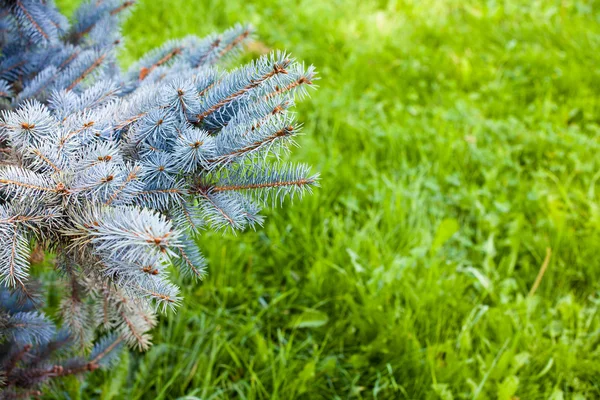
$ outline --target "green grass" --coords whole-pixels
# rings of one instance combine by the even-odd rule
[[[347,0],[211,0],[142,1],[124,28],[127,44],[122,60],[127,64],[166,39],[221,30],[239,21],[255,24],[263,47],[291,50],[298,58],[315,65],[320,73],[319,90],[298,107],[299,120],[306,125],[293,159],[310,163],[322,174],[321,188],[313,195],[270,213],[263,229],[236,235],[205,234],[199,244],[210,260],[210,274],[202,284],[184,286],[185,302],[176,315],[165,316],[154,333],[154,347],[145,354],[127,354],[119,367],[109,373],[95,373],[87,382],[56,390],[56,396],[141,399],[201,398],[280,399],[376,398],[381,399],[600,399],[600,5],[597,1]],[[549,248],[552,254],[538,289],[528,296]],[[58,1],[68,11],[74,1]]]

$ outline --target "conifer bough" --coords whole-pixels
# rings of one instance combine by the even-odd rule
[[[169,270],[202,279],[206,263],[194,240],[202,229],[235,230],[261,225],[260,205],[302,195],[318,183],[307,166],[282,163],[278,156],[292,144],[300,129],[289,109],[312,87],[316,72],[279,51],[227,72],[214,65],[236,54],[252,35],[251,28],[239,25],[221,34],[201,39],[192,37],[171,41],[148,53],[126,71],[119,69],[115,54],[122,45],[118,24],[134,3],[120,0],[86,0],[75,12],[70,24],[50,0],[5,0],[1,3],[0,106],[3,110],[0,129],[0,398],[17,398],[35,394],[40,384],[51,378],[90,371],[110,364],[124,345],[144,350],[150,345],[150,330],[156,323],[155,313],[176,307],[181,301],[178,287],[168,280]],[[36,247],[55,253],[55,272],[63,294],[56,315],[43,314],[43,285],[29,277],[31,253]]]

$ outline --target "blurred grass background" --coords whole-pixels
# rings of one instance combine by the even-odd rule
[[[222,30],[240,21],[254,24],[260,41],[251,46],[244,60],[270,49],[286,49],[319,70],[321,87],[297,108],[305,132],[291,158],[311,164],[322,174],[322,188],[304,199],[269,213],[264,229],[237,235],[205,234],[199,244],[210,260],[208,277],[202,284],[184,286],[185,302],[176,315],[165,316],[154,333],[155,346],[144,355],[129,353],[111,373],[94,373],[88,381],[54,389],[57,398],[147,399],[294,399],[585,399],[600,399],[600,192],[600,2],[581,0],[443,0],[254,0],[142,0],[124,27],[127,48],[121,56],[125,65],[167,39]],[[544,263],[548,267],[537,289],[529,294]],[[59,0],[59,5],[69,13],[79,1]]]

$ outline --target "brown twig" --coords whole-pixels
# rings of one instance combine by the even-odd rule
[[[530,290],[528,294],[529,297],[533,296],[539,286],[547,268],[549,264],[551,257],[552,252],[550,247],[549,247],[547,248],[546,249],[546,255],[536,278],[533,285]]]

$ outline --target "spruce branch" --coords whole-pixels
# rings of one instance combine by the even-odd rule
[[[101,66],[107,57],[107,53],[101,52],[95,52],[91,53],[85,53],[85,56],[81,55],[77,58],[81,60],[77,65],[70,68],[67,76],[69,76],[68,80],[70,83],[66,86],[66,90],[72,90],[91,74]]]
[[[35,4],[37,2],[16,0],[14,4],[15,11],[14,14],[19,21],[21,25],[29,28],[26,31],[31,38],[49,42],[57,39],[57,32],[56,27],[52,22],[52,21],[45,18],[44,7],[43,3],[41,4]]]
[[[169,275],[173,272],[199,281],[206,275],[206,260],[195,241],[204,229],[237,231],[262,225],[261,206],[308,193],[319,183],[305,165],[271,163],[293,144],[300,128],[291,111],[297,99],[304,97],[316,79],[313,66],[306,67],[284,52],[275,52],[230,71],[216,64],[237,54],[252,37],[252,27],[240,25],[202,39],[191,36],[169,42],[141,57],[126,73],[120,70],[115,56],[121,42],[118,25],[134,2],[125,0],[85,0],[74,13],[70,23],[49,1],[19,0],[0,3],[4,32],[0,59],[0,199],[0,340],[10,352],[0,355],[0,388],[10,397],[28,396],[48,380],[108,367],[117,360],[120,348],[149,349],[158,314],[177,309],[182,304],[182,294]],[[51,319],[40,311],[43,304],[30,269],[32,248],[52,251],[56,256],[55,281],[64,288]]]
[[[306,191],[310,192],[314,186],[318,185],[318,175],[310,175],[308,166],[301,164],[297,165],[291,164],[282,166],[278,165],[254,165],[249,168],[238,170],[225,175],[210,190],[215,193],[232,191],[239,192],[243,191],[252,192],[254,197],[265,201],[271,196],[275,203],[278,199],[281,203],[286,196],[294,197],[295,195],[302,196]]]
[[[286,69],[293,61],[284,53],[282,53],[273,58],[263,57],[257,62],[231,74],[230,79],[222,81],[220,88],[213,88],[215,100],[223,92],[225,93],[230,92],[201,112],[195,116],[200,123],[207,117],[226,105],[246,94],[268,80],[278,75],[284,75],[288,73]],[[225,85],[232,85],[235,90],[229,90],[225,89]],[[208,98],[209,103],[212,99]]]

